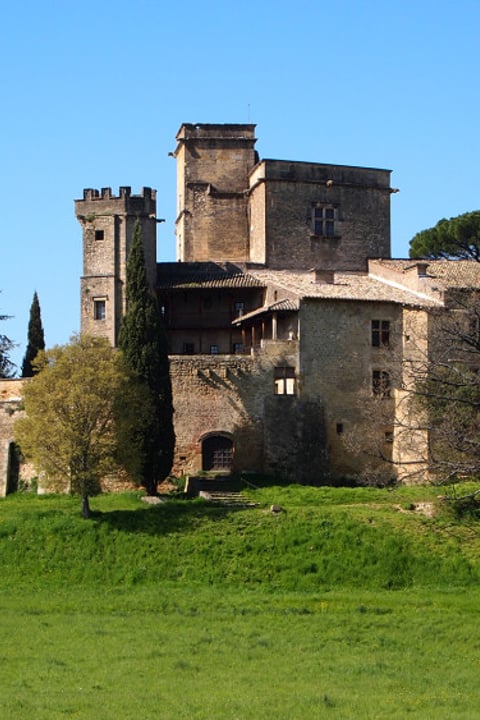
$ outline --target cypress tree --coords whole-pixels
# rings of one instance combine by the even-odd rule
[[[35,290],[30,310],[30,315],[28,327],[28,339],[26,353],[23,360],[22,367],[22,377],[32,377],[35,373],[32,363],[39,351],[45,349],[44,331],[42,326],[41,313],[37,292]]]
[[[173,425],[173,406],[167,342],[163,321],[157,302],[148,285],[140,224],[137,220],[128,257],[126,279],[126,313],[122,321],[119,339],[119,345],[139,384],[144,386],[138,390],[142,392],[147,389],[149,401],[148,406],[138,421],[134,430],[135,441],[141,455],[139,480],[149,494],[155,494],[159,483],[166,478],[171,471],[175,441]]]

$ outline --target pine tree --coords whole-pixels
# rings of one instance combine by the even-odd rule
[[[169,364],[167,341],[162,318],[156,301],[148,285],[143,247],[141,237],[141,226],[137,220],[127,263],[126,294],[127,310],[122,322],[119,340],[119,345],[139,384],[145,386],[138,391],[143,392],[145,387],[148,391],[149,403],[134,432],[136,445],[141,447],[141,467],[139,481],[151,495],[156,493],[158,483],[165,479],[171,470],[173,460],[174,442],[172,393]]]
[[[44,331],[42,326],[41,313],[37,292],[35,290],[30,310],[30,315],[28,327],[28,340],[26,352],[22,365],[22,377],[31,377],[36,373],[31,364],[39,351],[45,349]]]

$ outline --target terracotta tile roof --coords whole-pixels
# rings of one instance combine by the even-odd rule
[[[275,311],[294,311],[298,310],[299,306],[298,301],[296,302],[289,299],[286,299],[275,302],[269,306],[269,309]]]
[[[397,288],[370,277],[365,273],[334,273],[334,282],[316,281],[314,271],[305,272],[284,270],[255,270],[248,271],[265,285],[276,287],[289,295],[299,298],[309,298],[385,302],[393,302],[401,304],[416,306],[420,305],[425,306],[437,305],[438,301],[419,297],[407,289]]]
[[[333,273],[333,282],[317,279],[314,271],[275,270],[248,266],[243,263],[224,263],[208,262],[186,263],[161,263],[157,265],[157,289],[270,287],[278,290],[279,302],[286,305],[274,304],[257,309],[256,313],[277,310],[297,310],[299,301],[303,298],[381,302],[392,302],[406,305],[427,307],[441,304],[441,291],[451,287],[480,287],[480,263],[461,260],[420,261],[408,259],[381,260],[374,260],[371,276],[366,273]],[[413,270],[419,263],[427,266],[427,275],[421,278],[421,287],[413,287],[411,280]],[[380,278],[377,269],[388,271],[388,277]]]
[[[273,312],[284,312],[288,311],[293,312],[298,311],[299,307],[299,301],[296,302],[289,299],[285,299],[273,303],[269,305],[265,305],[254,310],[248,313],[246,313],[232,321],[232,325],[237,325],[249,319]]]
[[[262,282],[245,271],[245,266],[232,263],[219,263],[209,262],[187,263],[171,262],[173,263],[157,263],[157,289],[219,288],[231,288],[262,287]]]
[[[480,288],[480,263],[473,260],[433,260],[403,259],[385,260],[375,260],[375,264],[394,270],[400,274],[404,274],[419,264],[424,264],[426,267],[427,278],[443,289],[450,287]]]

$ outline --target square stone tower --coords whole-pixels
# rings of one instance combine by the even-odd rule
[[[156,191],[144,186],[140,195],[131,195],[131,187],[120,187],[118,196],[112,195],[111,188],[85,189],[81,200],[75,200],[75,212],[83,231],[83,275],[81,279],[81,332],[90,335],[107,337],[113,346],[117,345],[121,319],[125,311],[125,288],[127,259],[136,221],[141,224],[147,274],[150,285],[154,289],[156,274]]]
[[[200,261],[249,261],[248,190],[250,173],[258,159],[254,148],[256,140],[254,136],[255,125],[245,124],[183,124],[177,134],[177,146],[174,154],[177,160],[177,218],[176,223],[177,245],[177,259],[183,262]]]

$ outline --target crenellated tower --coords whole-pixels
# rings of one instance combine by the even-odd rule
[[[121,319],[125,309],[125,288],[127,259],[136,220],[141,224],[147,274],[150,285],[154,288],[156,272],[156,191],[145,186],[139,195],[132,194],[130,186],[119,187],[118,197],[112,194],[111,188],[93,189],[83,189],[83,199],[75,200],[75,212],[83,230],[83,275],[81,279],[81,333],[107,337],[113,346],[117,345]]]

